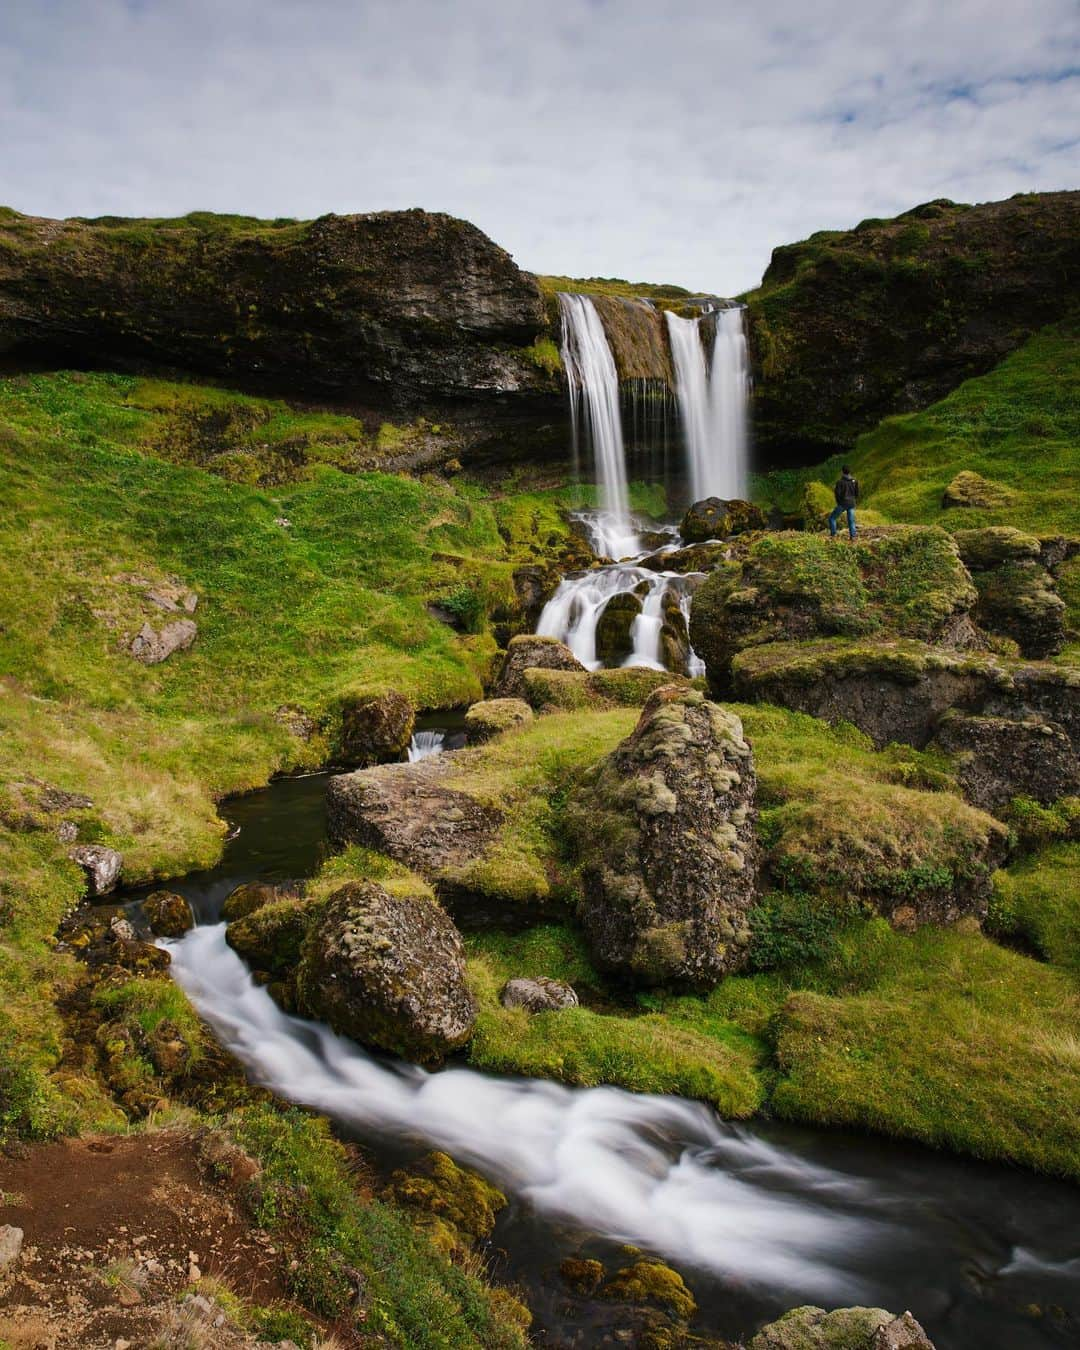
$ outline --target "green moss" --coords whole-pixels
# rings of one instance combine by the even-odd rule
[[[679,1273],[670,1267],[654,1260],[640,1260],[617,1271],[602,1287],[601,1294],[607,1298],[639,1304],[651,1304],[661,1307],[682,1321],[689,1321],[697,1311],[696,1302]]]
[[[562,362],[558,346],[551,338],[542,335],[529,347],[524,349],[524,354],[529,361],[539,369],[550,375],[556,375],[562,371]]]
[[[989,925],[994,933],[1007,938],[1022,938],[1046,959],[1075,973],[1080,973],[1080,844],[1059,843],[1013,863],[1007,869],[996,873]]]
[[[270,902],[228,925],[226,936],[227,942],[257,970],[271,974],[282,974],[292,971],[298,963],[303,942],[319,908],[318,902],[297,898],[287,898]]]
[[[394,1172],[386,1190],[386,1198],[400,1207],[418,1212],[437,1246],[448,1253],[467,1249],[491,1235],[498,1214],[507,1204],[506,1196],[474,1171],[460,1167],[445,1153],[433,1152],[417,1164]]]

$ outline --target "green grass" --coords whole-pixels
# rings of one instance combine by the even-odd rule
[[[281,1111],[271,1106],[256,1106],[235,1113],[223,1122],[224,1129],[263,1166],[253,1186],[252,1207],[256,1220],[283,1241],[294,1258],[289,1268],[290,1293],[316,1311],[335,1318],[346,1313],[352,1297],[351,1266],[363,1272],[364,1329],[397,1346],[433,1350],[509,1350],[526,1345],[527,1314],[507,1293],[486,1287],[476,1274],[451,1264],[399,1209],[378,1200],[361,1200],[352,1182],[346,1150],[331,1137],[325,1121],[297,1110]]]
[[[992,930],[1006,938],[1022,938],[1047,960],[1080,976],[1080,844],[1058,843],[1016,861],[995,875],[991,920]]]

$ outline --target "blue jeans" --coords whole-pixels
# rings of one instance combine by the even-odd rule
[[[837,533],[837,522],[840,516],[846,513],[849,533],[853,540],[856,536],[856,522],[854,506],[847,506],[837,505],[830,514],[828,518],[829,527],[831,536],[835,537]]]

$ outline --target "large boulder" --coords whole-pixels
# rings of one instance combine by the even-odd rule
[[[343,1035],[419,1062],[436,1062],[468,1042],[477,1012],[467,985],[464,950],[460,935],[445,912],[428,897],[392,896],[375,882],[346,884],[331,896],[307,937],[297,979],[299,1003],[310,1014],[324,1020]]]
[[[966,797],[976,805],[991,812],[998,811],[1021,794],[1046,804],[1080,789],[1080,756],[1061,726],[1036,718],[990,716],[965,713],[955,709],[946,713],[938,723],[934,742],[954,757],[957,779]]]
[[[343,706],[338,757],[344,765],[362,767],[400,758],[408,750],[415,723],[415,710],[410,699],[401,693],[391,691],[381,694],[368,694],[347,700]]]
[[[227,380],[256,379],[275,388],[354,400],[365,391],[379,391],[404,404],[431,396],[493,398],[515,392],[556,391],[555,381],[522,351],[545,330],[545,311],[537,282],[473,225],[446,215],[415,210],[326,217],[310,222],[247,220],[199,213],[174,221],[55,221],[8,212],[0,223],[0,352],[114,366],[150,362],[209,373]]]
[[[749,1343],[749,1350],[934,1350],[933,1344],[911,1313],[907,1312],[898,1317],[883,1309],[868,1307],[843,1308],[828,1312],[820,1307],[804,1306],[792,1310],[760,1330]]]
[[[1009,505],[1016,498],[1012,490],[971,470],[963,470],[956,474],[943,491],[941,506],[945,508],[992,509]]]
[[[1065,642],[1066,605],[1057,592],[1047,561],[1063,553],[1058,541],[1049,542],[1045,561],[1041,540],[1011,527],[957,530],[955,538],[963,560],[970,570],[979,596],[974,615],[977,623],[987,631],[1013,639],[1025,657],[1042,658],[1059,653]]]
[[[683,517],[680,527],[680,532],[683,542],[687,545],[722,539],[751,530],[762,529],[768,524],[763,510],[748,501],[737,499],[725,500],[718,497],[710,497],[692,504]]]
[[[730,689],[732,662],[739,652],[758,645],[826,637],[909,637],[963,650],[981,643],[970,614],[978,596],[952,537],[937,527],[891,526],[866,529],[854,544],[840,548],[827,537],[796,532],[777,532],[754,537],[708,576],[693,594],[689,637],[694,649],[705,663],[711,688],[724,695]]]
[[[567,826],[582,859],[579,918],[597,964],[647,985],[677,981],[706,986],[745,963],[750,932],[748,918],[755,885],[754,803],[755,779],[752,754],[737,716],[683,686],[659,688],[647,701],[635,730],[586,777],[567,805]]]
[[[523,674],[528,669],[547,669],[584,671],[585,667],[581,664],[566,645],[554,638],[534,635],[518,635],[511,640],[500,671],[490,692],[491,698],[526,698]]]
[[[479,744],[505,732],[525,726],[533,720],[533,709],[521,698],[500,698],[480,701],[470,707],[465,716],[465,731],[468,744]]]

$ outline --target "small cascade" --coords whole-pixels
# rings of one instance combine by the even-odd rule
[[[416,762],[437,754],[441,753],[446,737],[445,731],[437,730],[419,730],[414,733],[407,751],[408,763]]]
[[[616,559],[636,554],[640,546],[631,520],[622,429],[618,373],[602,322],[593,301],[585,295],[560,293],[558,297],[562,318],[562,361],[568,380],[575,460],[578,456],[582,429],[586,432],[593,454],[599,491],[602,554]]]
[[[749,389],[749,374],[742,308],[734,307],[692,319],[683,318],[669,311],[666,315],[671,345],[677,392],[686,443],[691,497],[695,502],[711,496],[745,499],[748,493],[747,400]],[[702,326],[708,319],[716,323],[711,363],[707,365]]]

